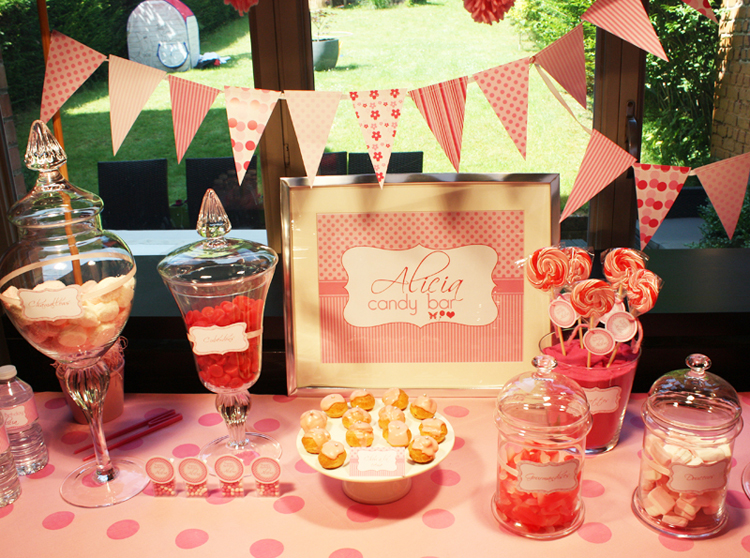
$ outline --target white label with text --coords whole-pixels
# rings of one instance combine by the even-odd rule
[[[570,460],[562,463],[547,463],[543,464],[525,461],[518,462],[518,489],[524,492],[540,492],[545,493],[573,491],[578,485],[578,460]]]
[[[224,354],[230,352],[241,352],[246,351],[249,347],[248,339],[246,333],[246,328],[247,324],[243,322],[239,322],[226,326],[212,326],[208,327],[194,326],[189,329],[189,339],[193,344],[193,351],[195,355]]]
[[[676,492],[685,493],[693,493],[698,494],[706,491],[717,490],[721,489],[726,486],[727,480],[727,472],[729,468],[729,460],[722,460],[709,465],[703,465],[695,467],[686,465],[676,464],[671,465],[672,474],[667,484],[670,489]]]
[[[20,298],[24,317],[30,320],[44,320],[71,319],[83,316],[83,310],[81,302],[81,291],[79,286],[75,285],[61,289],[34,291],[20,288],[18,292]]]
[[[606,413],[616,412],[619,407],[620,399],[622,390],[618,385],[604,389],[600,388],[584,388],[585,393],[590,407],[591,414]]]

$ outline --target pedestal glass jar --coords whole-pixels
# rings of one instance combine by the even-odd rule
[[[117,340],[129,316],[134,293],[136,265],[129,248],[115,235],[100,228],[101,201],[97,196],[77,188],[64,179],[59,169],[66,161],[65,153],[43,123],[39,120],[33,124],[26,156],[26,165],[40,174],[33,189],[10,208],[9,219],[19,229],[19,240],[8,249],[0,260],[0,299],[13,325],[31,345],[66,368],[65,382],[72,398],[80,407],[90,426],[96,460],[77,469],[66,478],[61,488],[61,496],[71,504],[84,507],[97,507],[113,505],[135,496],[146,486],[148,479],[140,462],[127,458],[110,459],[102,429],[102,404],[109,385],[110,371],[101,358]]]
[[[171,252],[159,264],[157,269],[177,302],[186,326],[199,376],[206,388],[217,394],[216,406],[227,426],[228,434],[205,445],[199,455],[212,467],[215,460],[225,454],[235,455],[248,464],[259,455],[280,458],[281,448],[277,441],[262,433],[246,432],[245,423],[251,403],[248,388],[257,381],[261,369],[263,313],[267,292],[279,257],[272,249],[254,242],[226,237],[231,229],[231,224],[215,192],[209,189],[204,197],[196,229],[204,239]]]
[[[741,406],[736,392],[726,381],[707,371],[711,364],[707,356],[694,354],[687,358],[688,369],[670,372],[655,382],[642,408],[642,412],[645,428],[638,486],[633,494],[632,507],[637,517],[657,531],[680,538],[704,538],[719,532],[727,522],[726,495],[735,437],[742,429]]]
[[[503,528],[522,536],[538,539],[560,538],[573,532],[583,523],[584,511],[581,495],[581,475],[585,453],[585,437],[591,426],[589,407],[583,390],[573,381],[552,371],[556,364],[552,357],[541,355],[532,360],[536,370],[513,377],[500,391],[496,401],[495,420],[499,431],[498,449],[497,489],[493,499],[492,512]]]

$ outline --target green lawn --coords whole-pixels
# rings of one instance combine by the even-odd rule
[[[366,6],[335,10],[328,28],[342,39],[338,67],[315,75],[316,89],[344,91],[392,87],[415,88],[467,75],[534,54],[523,45],[515,29],[508,23],[490,26],[474,23],[460,0],[434,0],[427,4],[410,6],[406,3],[387,10],[376,10]],[[469,84],[461,168],[461,172],[558,172],[562,175],[563,195],[567,197],[588,140],[588,136],[550,94],[534,69],[530,74],[529,136],[527,161],[521,157],[476,84]],[[116,156],[112,155],[109,121],[109,105],[106,80],[79,90],[64,106],[62,118],[71,182],[81,187],[97,192],[96,161],[144,159],[166,157],[169,162],[170,199],[185,198],[184,164],[178,165],[175,153],[167,81],[162,82],[135,123]],[[232,21],[219,31],[201,36],[201,52],[213,51],[232,58],[228,64],[215,68],[179,73],[180,77],[222,89],[224,85],[253,86],[247,18]],[[426,172],[452,172],[452,168],[412,101],[407,99],[395,143],[395,151],[424,151]],[[219,96],[184,157],[231,156],[223,94]],[[330,151],[365,151],[364,143],[347,97],[342,99],[327,146]],[[24,137],[38,112],[16,114],[20,137]],[[571,100],[570,105],[583,123],[590,127],[591,116]]]

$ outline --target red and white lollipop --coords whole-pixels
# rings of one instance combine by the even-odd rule
[[[636,250],[628,248],[614,248],[604,253],[603,273],[613,287],[618,290],[621,295],[631,274],[638,269],[645,269],[646,256],[642,253]]]
[[[662,279],[652,272],[645,269],[641,269],[633,272],[629,278],[626,287],[628,305],[631,313],[636,317],[645,313],[652,309],[658,299],[658,295],[662,284]]]
[[[590,327],[594,327],[600,318],[612,309],[615,302],[615,294],[614,290],[607,282],[597,279],[588,279],[575,284],[570,295],[570,303],[578,314],[583,318],[589,319]]]
[[[529,281],[534,287],[543,291],[561,287],[565,284],[569,268],[569,261],[567,256],[561,249],[554,247],[545,247],[537,250],[526,260],[526,276]]]
[[[592,267],[592,261],[590,253],[584,249],[576,247],[567,247],[562,250],[568,256],[569,264],[568,274],[566,279],[566,283],[571,285],[582,280],[588,279],[590,275]]]

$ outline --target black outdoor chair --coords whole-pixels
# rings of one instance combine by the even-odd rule
[[[169,208],[167,170],[167,158],[148,160],[118,161],[98,162],[99,196],[103,199],[102,224],[105,229],[122,230],[155,230],[172,228]]]
[[[421,173],[423,169],[423,152],[419,151],[413,152],[393,152],[388,164],[387,173]],[[374,174],[374,169],[370,157],[368,153],[349,153],[348,170],[348,174]]]

